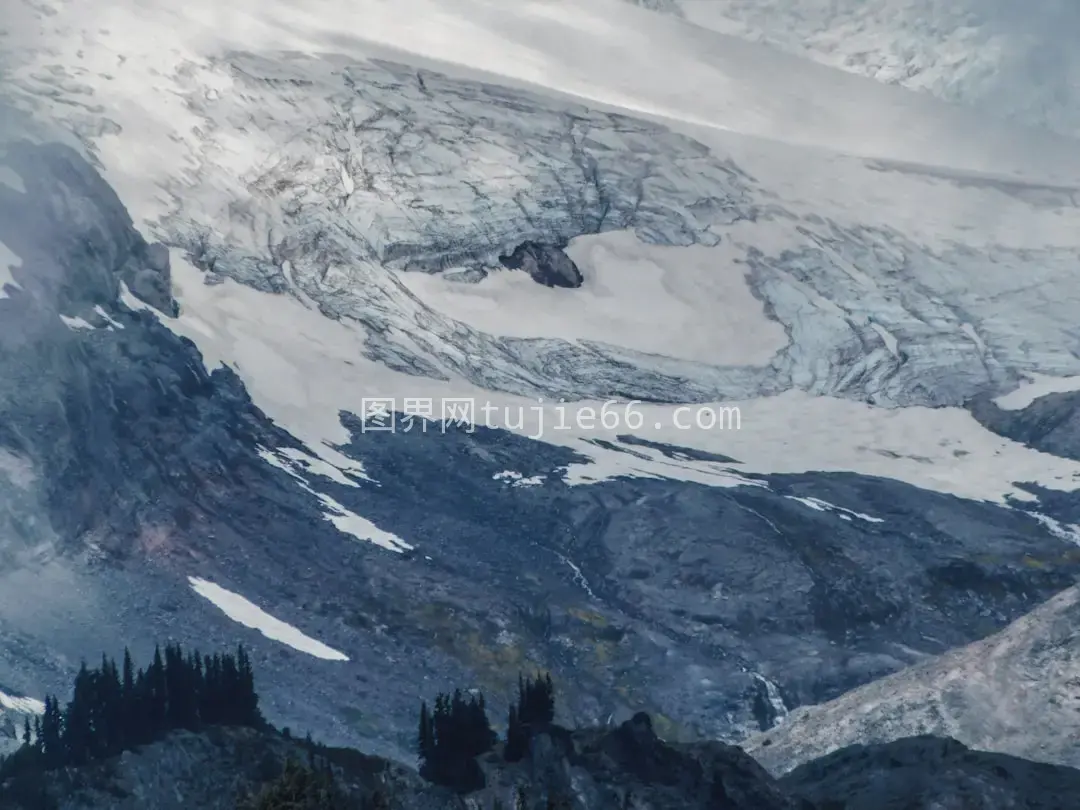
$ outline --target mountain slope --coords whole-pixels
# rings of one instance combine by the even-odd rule
[[[828,810],[837,806],[873,810],[962,806],[979,810],[1019,807],[1053,810],[1075,807],[1080,771],[968,750],[954,741],[923,737],[903,740],[888,746],[852,747],[810,764],[777,782],[739,749],[720,744],[668,745],[657,739],[645,714],[612,729],[565,730],[557,727],[539,736],[522,762],[509,764],[495,752],[480,759],[488,785],[464,797],[423,782],[413,770],[347,749],[318,749],[314,757],[319,772],[329,762],[342,798],[331,808],[372,808],[389,806],[406,810],[513,806],[520,794],[530,810],[563,801],[566,807],[606,810],[634,806],[676,810],[723,807],[731,810]],[[290,775],[303,774],[309,757],[307,746],[269,731],[217,728],[200,733],[174,732],[165,739],[105,763],[66,769],[47,776],[47,790],[58,810],[125,810],[151,806],[165,810],[199,807],[208,810],[235,810],[239,797],[257,792],[260,785],[289,784]],[[42,804],[14,804],[11,783],[6,796],[13,810],[26,810]],[[41,801],[31,778],[22,787],[31,800]]]
[[[267,711],[276,721],[407,758],[416,696],[428,679],[484,686],[498,705],[523,669],[544,665],[560,675],[572,720],[591,723],[652,708],[671,737],[739,739],[786,714],[995,631],[1076,582],[1076,460],[1027,447],[1037,441],[965,408],[1016,390],[1026,378],[1080,375],[1073,344],[1079,160],[1074,141],[1015,128],[900,90],[804,63],[617,3],[419,4],[170,6],[114,0],[87,17],[76,4],[20,5],[3,55],[8,109],[0,174],[0,282],[0,521],[4,554],[0,680],[19,694],[41,695],[97,649],[158,638],[250,644],[268,678]],[[648,65],[677,46],[684,83],[627,64]],[[372,399],[399,413],[391,431],[371,414]],[[402,409],[433,408],[406,431]]]
[[[794,711],[783,725],[747,742],[748,750],[776,774],[854,742],[882,743],[917,734],[950,736],[969,746],[1052,763],[1074,766],[1079,762],[1076,747],[1076,712],[1080,710],[1077,614],[1080,609],[1080,591],[1071,588],[993,636],[849,692],[834,701]]]
[[[765,42],[782,50],[905,88],[927,92],[946,100],[976,107],[996,116],[1073,135],[1080,133],[1080,63],[1071,42],[1080,24],[1075,4],[1054,0],[1035,2],[996,0],[989,2],[926,0],[846,0],[831,3],[820,0],[779,0],[764,3],[747,0],[677,0],[656,9],[673,13],[696,24],[758,42]]]

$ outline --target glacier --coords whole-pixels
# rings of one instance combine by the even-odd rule
[[[1072,43],[1072,33],[1080,28],[1078,8],[1066,0],[905,0],[839,0],[671,0],[647,6],[702,26],[807,57],[821,63],[981,109],[990,114],[1073,135],[1080,133],[1080,62]]]
[[[484,688],[499,709],[524,668],[549,667],[565,685],[564,710],[583,723],[650,707],[669,736],[741,739],[786,715],[998,632],[1076,582],[1080,462],[1070,381],[1080,375],[1074,325],[1080,155],[1072,138],[1024,128],[706,30],[655,3],[449,0],[350,4],[101,2],[91,15],[71,2],[18,3],[1,53],[3,130],[0,183],[0,241],[15,258],[0,306],[0,681],[25,695],[58,688],[81,658],[166,636],[192,644],[250,644],[274,721],[407,759],[417,693],[448,682]],[[366,398],[481,402],[531,415],[520,425],[428,425],[424,432],[375,433],[363,419]],[[636,408],[642,422],[536,433],[560,407],[600,410],[608,401]],[[549,287],[504,259],[525,247],[582,277]],[[677,409],[739,407],[740,430],[679,429]],[[232,602],[237,621],[207,596],[212,583],[229,583]]]

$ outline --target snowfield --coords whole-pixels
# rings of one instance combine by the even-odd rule
[[[306,635],[296,628],[272,616],[245,598],[214,583],[195,577],[189,577],[191,588],[198,594],[212,603],[231,619],[247,627],[255,629],[269,639],[280,642],[296,650],[321,659],[333,661],[349,661],[347,656]]]
[[[1080,227],[1078,208],[1060,197],[1080,174],[1080,153],[1069,139],[994,123],[978,114],[823,67],[611,0],[501,4],[470,0],[334,4],[151,4],[111,0],[85,19],[73,4],[16,15],[10,68],[15,97],[28,108],[66,120],[79,132],[143,230],[171,245],[182,316],[170,325],[195,341],[208,363],[235,367],[261,407],[337,470],[349,461],[330,457],[344,436],[336,415],[368,396],[544,397],[597,402],[616,390],[629,399],[743,403],[751,425],[738,435],[666,436],[683,444],[733,454],[751,471],[854,470],[982,499],[1026,498],[1014,480],[1071,491],[1078,468],[994,437],[954,407],[983,392],[1006,393],[1025,374],[1080,374],[1067,338],[1080,294],[1058,282],[1071,273]],[[544,289],[499,266],[496,257],[526,238],[564,242],[587,278],[580,289]],[[737,485],[742,476],[693,463],[649,462],[628,456],[597,463],[583,482],[633,472]],[[332,519],[344,526],[363,520],[328,504]],[[243,284],[202,287],[203,273]],[[570,97],[621,112],[590,113]],[[667,69],[627,70],[627,59]],[[451,270],[468,271],[474,281],[451,280]],[[633,123],[631,113],[664,123]]]
[[[1069,134],[1080,134],[1080,59],[1074,46],[1075,32],[1080,29],[1080,10],[1069,0],[815,0],[672,0],[662,9],[701,26],[772,46],[825,64],[984,110],[991,114]]]

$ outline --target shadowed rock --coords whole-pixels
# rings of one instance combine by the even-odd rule
[[[526,241],[517,247],[511,254],[500,256],[500,262],[509,269],[526,271],[537,283],[550,287],[576,288],[581,286],[583,278],[575,263],[565,253],[561,247]]]

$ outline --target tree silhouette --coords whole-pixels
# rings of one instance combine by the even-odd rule
[[[440,693],[435,699],[433,712],[429,712],[426,702],[421,706],[418,728],[417,745],[421,775],[430,781],[447,786],[464,793],[482,788],[484,784],[483,774],[475,760],[477,756],[492,749],[498,737],[491,728],[483,696],[479,694],[466,698],[458,688],[452,694]]]
[[[220,654],[204,658],[194,651],[186,655],[177,643],[156,648],[151,663],[144,669],[136,670],[129,651],[125,649],[122,668],[104,654],[99,667],[91,669],[84,661],[74,679],[71,699],[62,711],[57,696],[46,695],[44,713],[35,721],[32,733],[28,719],[24,724],[22,749],[0,763],[0,778],[21,768],[51,769],[104,759],[159,738],[173,729],[196,730],[207,725],[229,725],[262,726],[264,722],[258,709],[258,697],[250,658],[244,647],[238,647],[236,655]]]
[[[518,701],[510,707],[508,719],[506,741],[503,751],[504,759],[509,762],[520,761],[526,754],[533,735],[554,721],[555,709],[554,686],[549,673],[532,679],[519,677]]]

